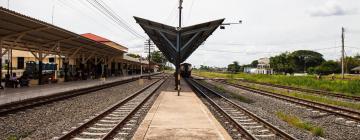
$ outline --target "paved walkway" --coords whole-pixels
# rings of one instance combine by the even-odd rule
[[[113,77],[107,78],[104,82],[99,79],[92,80],[78,81],[67,82],[55,84],[50,84],[31,87],[15,88],[7,88],[3,90],[0,90],[0,105],[32,98],[54,94],[61,92],[75,90],[105,84],[119,81],[133,78],[138,77],[139,77],[139,75],[135,75],[133,76],[117,77]]]
[[[135,134],[133,138],[135,140],[157,140],[161,139],[172,140],[191,140],[195,139],[208,140],[230,140],[231,138],[226,131],[221,125],[214,117],[207,108],[195,94],[187,87],[182,87],[184,92],[181,92],[181,96],[177,96],[177,92],[171,91],[163,91],[159,96],[152,107]],[[182,85],[186,84],[183,81]]]

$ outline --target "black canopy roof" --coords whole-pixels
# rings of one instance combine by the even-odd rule
[[[166,57],[171,63],[175,64],[176,57],[178,53],[176,43],[177,45],[177,33],[179,32],[176,27],[174,27],[167,25],[144,19],[138,17],[134,17],[136,21],[144,30],[150,38],[159,49],[159,50],[163,52]],[[222,24],[225,19],[216,20],[204,23],[187,27],[183,27],[180,32],[181,32],[181,47],[180,63],[184,62],[211,34]]]

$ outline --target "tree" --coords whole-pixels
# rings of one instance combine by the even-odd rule
[[[293,73],[295,68],[295,65],[293,61],[292,55],[286,52],[276,56],[270,58],[270,64],[274,71],[282,73]]]
[[[235,72],[239,72],[240,70],[240,66],[238,62],[236,61],[232,62],[234,63],[228,65],[228,71]]]
[[[131,53],[129,53],[125,55],[127,55],[127,56],[135,58],[140,58],[140,55]]]
[[[345,71],[346,73],[350,73],[353,68],[360,66],[360,62],[360,57],[358,56],[351,57],[351,56],[349,57],[345,57]],[[357,57],[358,57],[359,57],[358,59]]]
[[[257,61],[259,60],[254,60],[253,62],[252,60],[251,67],[256,68],[259,62]]]
[[[321,64],[321,65],[314,68],[310,68],[308,69],[314,73],[318,74],[327,75],[334,73],[340,73],[341,69],[341,67],[339,63],[331,60],[330,61],[326,61]]]
[[[151,52],[151,61],[152,61],[160,65],[160,70],[166,69],[165,68],[165,66],[168,61],[161,51],[153,51],[155,52]]]
[[[358,52],[354,57],[355,59],[360,60],[360,54]]]
[[[297,72],[302,72],[306,71],[307,68],[311,67],[315,67],[321,65],[325,60],[323,57],[323,55],[317,52],[308,50],[299,50],[292,53],[291,53],[293,61],[294,61],[295,67],[294,71]]]

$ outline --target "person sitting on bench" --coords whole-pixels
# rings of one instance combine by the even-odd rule
[[[15,88],[17,88],[18,87],[19,81],[17,80],[16,73],[13,73],[11,78],[10,79],[11,84],[12,82],[12,87]]]

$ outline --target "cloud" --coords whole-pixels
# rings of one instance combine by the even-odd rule
[[[324,5],[317,7],[315,7],[309,10],[311,16],[318,17],[336,16],[350,15],[355,14],[357,13],[357,9],[348,9],[346,8],[337,1],[335,0],[334,0],[326,2]]]

